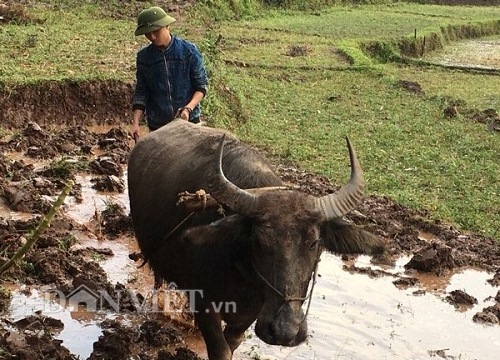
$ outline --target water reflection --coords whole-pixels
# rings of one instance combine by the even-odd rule
[[[472,316],[478,311],[491,304],[489,298],[495,296],[497,290],[485,282],[492,275],[476,270],[466,270],[450,275],[447,279],[418,274],[421,285],[401,290],[392,283],[395,278],[391,276],[375,278],[342,270],[343,260],[330,254],[323,254],[309,316],[309,327],[310,337],[306,343],[294,348],[270,346],[261,341],[249,331],[248,338],[236,352],[235,359],[275,358],[282,359],[429,359],[429,351],[446,349],[446,355],[462,359],[491,359],[491,353],[500,347],[500,327],[473,323]],[[69,350],[84,359],[91,354],[93,344],[102,333],[98,325],[104,318],[115,316],[84,312],[63,308],[56,302],[47,303],[43,293],[33,289],[30,296],[15,290],[8,317],[16,320],[41,310],[43,315],[50,316],[63,321],[65,325],[58,337]],[[134,268],[127,256],[133,243],[116,241],[104,244],[111,247],[116,255],[100,263],[107,270],[113,282],[123,281],[139,270],[141,281],[128,286],[144,292],[151,288],[153,280],[147,270]],[[478,304],[465,312],[456,311],[452,305],[444,301],[445,293],[457,289],[461,289],[478,297]],[[402,257],[389,272],[403,275],[408,257]],[[367,266],[370,258],[362,255],[356,262],[356,266]],[[199,340],[190,343],[203,355],[202,346]],[[99,241],[90,239],[83,243],[88,246],[97,246]],[[413,291],[424,288],[425,292],[422,296],[414,296]]]
[[[115,193],[111,193],[99,192],[92,188],[91,177],[84,175],[75,175],[75,182],[81,185],[82,202],[76,202],[74,198],[68,197],[66,201],[65,213],[70,217],[79,223],[84,224],[93,220],[96,213],[101,212],[105,209],[108,204],[113,203],[118,204],[124,207],[126,214],[129,210],[128,194],[126,193],[119,194]],[[126,171],[124,176],[126,177]]]
[[[31,289],[31,294],[29,295],[20,291],[13,291],[13,296],[9,310],[8,315],[9,320],[16,321],[32,315],[38,310],[43,315],[51,317],[60,320],[64,323],[64,329],[55,337],[63,341],[63,345],[74,354],[79,355],[83,360],[92,354],[93,344],[102,333],[101,328],[97,325],[98,321],[102,321],[105,317],[94,313],[90,316],[82,316],[83,312],[74,312],[64,308],[56,302],[48,299],[45,292],[38,291],[37,289]]]
[[[365,275],[353,274],[342,270],[342,261],[337,257],[324,253],[320,266],[320,272],[309,316],[309,325],[310,337],[308,343],[293,349],[272,347],[253,337],[246,341],[237,352],[237,359],[251,359],[255,354],[279,359],[428,359],[433,351],[446,349],[446,355],[462,359],[492,359],[492,353],[500,348],[500,328],[496,326],[486,326],[472,322],[472,316],[489,302],[484,299],[496,294],[496,290],[485,282],[491,275],[473,269],[454,274],[447,279],[441,279],[428,282],[430,277],[417,275],[428,292],[420,296],[414,296],[412,292],[421,287],[416,287],[400,290],[391,282],[395,279],[389,276],[372,279]],[[476,306],[464,313],[456,311],[452,305],[444,301],[444,293],[456,289],[463,289],[480,297]],[[403,266],[407,259],[402,258],[391,272],[403,274]],[[357,265],[365,266],[366,257],[362,257]]]

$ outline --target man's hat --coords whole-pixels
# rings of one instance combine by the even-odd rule
[[[146,34],[157,30],[161,28],[169,25],[176,21],[173,17],[169,16],[162,8],[154,6],[144,10],[140,12],[137,18],[137,27],[135,31],[135,36]]]

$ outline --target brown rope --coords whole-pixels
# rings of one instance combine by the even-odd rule
[[[292,297],[287,294],[284,294],[280,291],[264,277],[261,273],[257,268],[252,258],[251,261],[252,265],[255,271],[259,278],[263,280],[265,284],[279,295],[280,295],[284,302],[283,303],[276,313],[276,318],[282,310],[286,303],[294,301],[303,301],[308,300],[308,303],[304,317],[301,322],[303,322],[307,317],[309,312],[312,299],[312,295],[316,281],[318,265],[320,260],[321,248],[318,244],[318,252],[313,272],[311,276],[312,283],[311,288],[308,294],[304,297]]]

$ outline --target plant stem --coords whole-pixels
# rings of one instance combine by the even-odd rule
[[[69,180],[66,185],[63,189],[55,202],[47,214],[38,225],[34,232],[30,235],[26,243],[14,254],[12,258],[0,267],[0,276],[16,263],[19,259],[23,257],[25,254],[33,245],[38,239],[43,232],[50,224],[58,209],[63,203],[65,199],[71,190],[74,184],[73,180]]]

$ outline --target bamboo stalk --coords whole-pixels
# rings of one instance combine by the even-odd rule
[[[0,267],[0,276],[16,263],[19,259],[23,257],[27,251],[31,248],[38,239],[45,229],[50,226],[50,223],[67,196],[70,192],[74,184],[73,180],[69,180],[66,185],[63,189],[51,208],[47,214],[38,225],[34,232],[30,234],[28,238],[26,243],[14,254],[12,258]]]

